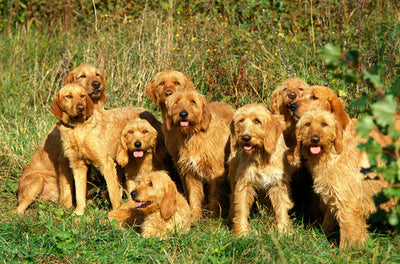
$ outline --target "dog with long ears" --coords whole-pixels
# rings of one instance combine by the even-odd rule
[[[320,197],[326,208],[322,226],[330,231],[337,223],[340,229],[340,247],[363,246],[368,238],[366,218],[377,210],[372,197],[383,188],[388,186],[388,182],[379,177],[371,179],[365,176],[361,171],[365,153],[360,151],[356,140],[344,136],[343,122],[333,113],[322,109],[307,111],[299,120],[297,128],[297,145],[294,152],[294,165],[305,164],[313,176],[313,188]]]
[[[249,226],[248,220],[251,208],[255,198],[257,190],[265,193],[270,200],[276,218],[278,231],[283,232],[291,227],[289,216],[289,211],[293,205],[290,196],[290,179],[293,170],[287,159],[288,148],[287,148],[281,128],[281,124],[267,108],[264,104],[248,104],[238,109],[234,115],[231,130],[231,150],[230,157],[228,161],[229,167],[228,177],[232,186],[232,196],[230,216],[233,222],[233,231],[239,236],[248,234]]]
[[[178,191],[175,184],[170,178],[168,174],[164,171],[156,171],[140,175],[134,180],[133,191],[131,192],[132,200],[122,205],[109,213],[109,221],[116,220],[119,226],[132,226],[144,237],[156,237],[165,238],[169,232],[185,232],[189,230],[192,219],[189,206],[185,198]]]
[[[166,110],[166,120],[163,124],[163,131],[166,131],[165,136],[165,144],[179,173],[194,218],[201,217],[205,202],[208,197],[208,209],[216,216],[220,213],[222,196],[221,191],[222,186],[226,179],[226,165],[227,153],[229,153],[229,125],[233,117],[234,111],[230,105],[218,102],[208,103],[202,94],[192,89],[177,91],[168,97],[165,102]],[[206,196],[205,186],[209,186],[209,192]]]
[[[94,111],[93,103],[88,94],[81,86],[74,84],[68,84],[58,91],[52,103],[51,111],[58,120],[56,125],[60,131],[61,139],[65,155],[68,159],[72,170],[75,185],[76,203],[74,214],[80,215],[84,214],[86,207],[86,185],[88,166],[93,164],[102,174],[106,182],[109,195],[113,209],[119,207],[121,198],[115,162],[118,143],[123,129],[132,119],[141,118],[147,119],[154,127],[160,129],[160,123],[152,114],[141,108],[127,107],[108,110],[100,110]]]
[[[60,199],[62,205],[68,208],[73,207],[73,198],[72,193],[73,177],[68,161],[64,156],[59,130],[55,124],[32,157],[27,167],[20,176],[17,189],[18,205],[10,211],[14,211],[21,215],[25,214],[26,210],[31,203],[40,195],[42,199],[49,200],[55,200]],[[104,109],[103,105],[106,101],[105,86],[104,76],[100,70],[93,66],[85,64],[79,66],[70,72],[66,78],[64,85],[70,83],[74,83],[78,84],[84,88],[91,98],[93,102],[94,109]]]

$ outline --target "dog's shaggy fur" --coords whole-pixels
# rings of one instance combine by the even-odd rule
[[[125,179],[126,189],[130,194],[133,190],[134,182],[138,176],[152,171],[163,170],[165,169],[164,162],[166,151],[161,136],[158,132],[147,120],[141,119],[135,119],[128,123],[123,130],[121,136],[120,141],[117,148],[116,161],[125,171]]]
[[[340,247],[343,248],[347,246],[360,246],[364,245],[368,237],[366,219],[370,214],[376,211],[376,208],[372,196],[380,191],[383,187],[387,187],[388,183],[381,179],[368,179],[361,172],[361,165],[365,154],[359,150],[355,141],[350,138],[343,137],[342,121],[333,113],[321,109],[307,112],[302,116],[298,123],[297,135],[298,143],[294,152],[295,164],[301,161],[307,166],[311,173],[313,178],[313,187],[315,191],[321,198],[324,204],[327,208],[323,222],[323,227],[330,230],[337,222],[340,229]]]
[[[76,203],[75,214],[82,215],[86,207],[86,182],[88,165],[94,165],[103,175],[106,181],[108,191],[113,209],[119,207],[121,198],[115,162],[117,147],[122,130],[130,120],[138,118],[145,118],[156,127],[160,127],[160,124],[152,114],[141,108],[126,107],[109,110],[100,110],[94,111],[93,103],[85,90],[81,86],[74,84],[66,84],[56,95],[51,107],[51,111],[58,120],[56,125],[60,131],[61,139],[65,155],[69,160],[73,175],[75,185]]]
[[[126,225],[133,226],[145,237],[157,237],[164,238],[170,232],[177,231],[184,232],[190,230],[191,220],[190,208],[185,198],[177,191],[176,186],[165,171],[159,171],[146,174],[142,174],[135,179],[134,189],[131,194],[133,200],[122,205],[117,209],[110,212],[109,217],[110,221],[114,220],[118,221],[118,224],[122,227]]]
[[[272,115],[264,104],[250,104],[244,106],[237,110],[233,118],[231,129],[231,154],[228,162],[229,166],[229,170],[228,177],[232,186],[232,198],[230,215],[233,221],[233,231],[238,235],[245,235],[249,230],[248,218],[257,190],[267,194],[270,200],[276,218],[278,230],[281,232],[291,227],[288,211],[293,205],[290,196],[290,180],[292,169],[287,160],[287,150],[279,121]]]
[[[69,166],[68,161],[64,156],[59,129],[54,125],[43,142],[36,151],[32,157],[27,167],[23,172],[18,182],[17,194],[18,198],[18,203],[17,207],[11,210],[20,214],[24,214],[29,205],[33,202],[36,197],[40,195],[42,199],[56,200],[60,198],[62,205],[68,208],[73,206],[73,202],[72,191],[71,187],[73,179],[72,172]],[[65,80],[65,84],[72,83],[80,84],[91,97],[95,109],[103,109],[103,105],[106,101],[104,76],[100,70],[90,65],[80,65],[68,74]]]
[[[172,156],[174,163],[178,170],[191,208],[192,216],[195,218],[201,217],[206,199],[204,185],[209,185],[209,190],[208,200],[209,204],[208,209],[216,216],[220,213],[221,199],[221,186],[224,182],[226,178],[226,163],[229,133],[229,125],[235,111],[228,104],[217,102],[209,103],[205,100],[204,96],[194,90],[190,89],[186,90],[177,91],[166,99],[165,104],[167,112],[166,120],[163,124],[163,131],[166,131],[165,136],[165,142],[167,149]]]

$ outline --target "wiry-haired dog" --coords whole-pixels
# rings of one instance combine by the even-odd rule
[[[134,189],[131,194],[133,200],[122,205],[109,213],[109,217],[110,221],[114,220],[118,221],[120,226],[128,225],[133,227],[145,237],[157,237],[164,238],[167,232],[180,231],[182,232],[190,230],[191,219],[190,208],[185,198],[177,191],[175,183],[171,180],[168,174],[164,171],[152,172],[138,176],[135,180]]]
[[[298,144],[294,153],[294,164],[298,163],[302,161],[307,166],[311,173],[313,178],[313,187],[315,191],[321,198],[327,209],[324,216],[323,227],[330,230],[338,222],[340,230],[340,247],[364,245],[368,237],[366,219],[370,214],[377,211],[372,196],[376,194],[384,187],[388,187],[388,183],[381,179],[370,179],[361,173],[361,166],[365,154],[358,149],[357,145],[357,141],[343,137],[343,132],[342,124],[334,114],[325,110],[320,109],[306,112],[299,121],[297,131]]]
[[[209,185],[209,190],[208,200],[209,204],[208,209],[216,216],[220,213],[221,199],[221,186],[226,180],[226,166],[227,149],[229,134],[229,125],[235,111],[228,104],[216,102],[212,103],[208,103],[202,94],[194,90],[182,90],[176,92],[167,98],[165,103],[167,111],[166,121],[163,125],[163,132],[165,129],[165,140],[166,146],[171,155],[180,175],[191,209],[193,218],[201,217],[204,203],[206,200],[204,185]]]
[[[121,138],[117,148],[116,161],[125,171],[126,189],[130,194],[133,189],[135,179],[140,175],[153,171],[161,170],[165,169],[163,162],[166,154],[165,148],[162,142],[161,136],[158,132],[147,120],[141,119],[135,119],[128,123],[123,130],[121,134]]]
[[[279,121],[271,114],[265,105],[261,104],[250,104],[244,106],[237,110],[233,118],[231,129],[231,154],[228,162],[229,166],[229,170],[228,177],[232,186],[232,198],[230,215],[233,222],[233,231],[238,235],[245,235],[249,230],[249,225],[248,220],[250,212],[257,190],[262,191],[269,197],[275,214],[278,230],[281,232],[291,227],[288,211],[293,205],[290,196],[290,187],[291,167],[286,158],[287,150]]]

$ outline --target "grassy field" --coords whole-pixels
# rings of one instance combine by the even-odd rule
[[[121,1],[120,6],[99,5],[95,13],[90,0],[87,8],[68,9],[66,15],[55,15],[46,20],[39,11],[22,23],[10,15],[0,18],[0,110],[0,262],[102,263],[106,262],[177,263],[349,263],[400,263],[400,240],[385,227],[377,229],[371,228],[371,236],[367,247],[357,250],[339,250],[334,237],[327,238],[318,225],[304,225],[301,219],[293,219],[294,232],[286,236],[277,236],[270,211],[264,209],[252,216],[251,222],[254,233],[246,238],[235,238],[223,221],[206,218],[194,224],[192,230],[186,234],[173,234],[168,240],[144,239],[132,230],[121,230],[113,227],[107,220],[108,202],[96,198],[82,217],[71,216],[72,210],[65,210],[58,204],[39,200],[31,205],[25,218],[4,213],[16,205],[17,180],[55,121],[50,112],[50,104],[56,92],[61,86],[68,71],[83,63],[93,64],[105,73],[108,100],[105,107],[142,106],[159,116],[158,109],[152,105],[145,93],[146,85],[158,71],[170,68],[184,72],[192,79],[196,87],[210,99],[228,102],[236,108],[248,103],[257,102],[269,103],[270,94],[279,82],[289,77],[297,76],[312,84],[327,85],[339,92],[348,103],[348,111],[353,117],[361,113],[349,103],[364,93],[374,94],[375,90],[366,82],[351,84],[342,79],[333,78],[334,74],[326,67],[318,52],[325,44],[334,43],[346,50],[354,49],[359,51],[359,59],[364,69],[380,75],[385,90],[400,73],[400,9],[398,1],[304,1],[240,1],[235,4],[225,1],[192,1],[180,3],[171,0],[159,5],[142,1]]]

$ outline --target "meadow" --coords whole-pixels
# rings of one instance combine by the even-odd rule
[[[175,69],[189,76],[198,90],[210,100],[224,101],[236,108],[248,103],[259,102],[268,104],[271,93],[280,82],[290,77],[299,77],[314,85],[327,85],[336,91],[347,103],[347,112],[353,117],[359,117],[364,110],[351,103],[365,94],[372,97],[389,88],[400,73],[400,4],[397,0],[387,1],[379,0],[365,1],[335,0],[257,1],[253,0],[231,1],[140,1],[60,1],[41,0],[35,1],[0,1],[0,163],[0,263],[127,263],[349,263],[400,263],[400,241],[395,232],[386,225],[371,225],[370,236],[366,248],[342,250],[337,247],[337,235],[327,237],[318,224],[308,224],[299,217],[293,217],[293,233],[279,236],[274,227],[272,212],[262,207],[251,219],[253,233],[244,239],[235,237],[221,219],[205,218],[194,224],[191,231],[185,234],[173,234],[166,240],[141,238],[134,230],[120,230],[107,221],[108,201],[99,196],[90,203],[84,217],[72,216],[72,210],[62,208],[59,203],[37,200],[30,207],[25,217],[5,213],[16,205],[16,192],[18,178],[56,120],[50,112],[51,101],[70,70],[83,63],[94,65],[105,74],[107,94],[106,108],[129,106],[145,107],[159,117],[159,109],[152,105],[145,92],[146,85],[156,73],[165,69]],[[329,43],[338,45],[344,53],[356,50],[357,57],[345,57],[349,63],[332,70],[321,56],[321,50]],[[380,87],[375,87],[369,80],[358,79],[354,83],[354,76],[365,70],[380,78]]]

